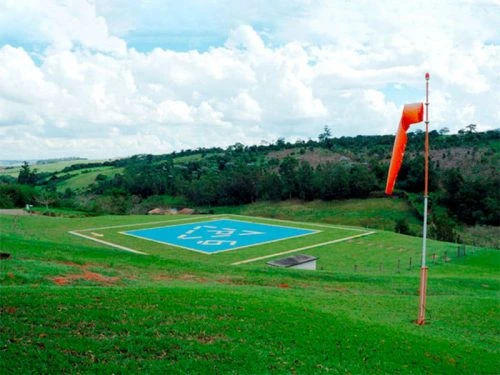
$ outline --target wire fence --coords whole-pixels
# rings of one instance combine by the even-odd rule
[[[421,258],[416,256],[410,256],[406,257],[401,257],[394,261],[386,261],[375,264],[373,262],[368,264],[358,263],[353,264],[352,269],[355,273],[367,272],[392,273],[401,273],[411,271],[415,269],[420,269],[421,265]],[[474,247],[467,248],[465,244],[458,244],[455,249],[451,249],[439,252],[432,252],[427,256],[426,263],[427,267],[431,268],[435,266],[440,266],[459,260],[466,260],[467,255],[472,255],[475,251]]]

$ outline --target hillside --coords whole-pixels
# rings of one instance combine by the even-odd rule
[[[382,197],[394,138],[390,136],[366,136],[331,138],[320,135],[321,141],[299,141],[292,144],[280,139],[273,144],[254,146],[236,144],[225,149],[217,148],[189,150],[162,155],[137,155],[127,158],[102,162],[79,162],[71,165],[47,164],[40,167],[25,165],[18,169],[18,178],[0,174],[0,207],[6,208],[46,202],[55,207],[94,213],[144,213],[158,206],[195,207],[206,212],[220,206],[236,206],[262,202],[279,202],[291,200],[331,202]],[[431,199],[430,221],[433,238],[450,241],[476,240],[465,233],[480,233],[468,229],[478,226],[497,227],[500,223],[500,177],[497,172],[499,168],[500,133],[496,131],[482,133],[468,132],[452,135],[431,131],[430,185]],[[396,195],[404,198],[420,219],[422,215],[421,202],[423,179],[422,133],[410,133],[406,156],[396,184]],[[404,220],[400,223],[408,233],[419,234]]]
[[[500,253],[491,249],[467,247],[467,254],[457,257],[456,244],[430,241],[428,320],[423,328],[413,323],[417,313],[418,265],[408,266],[409,256],[418,259],[420,239],[382,231],[367,237],[311,249],[306,252],[319,257],[317,272],[271,268],[263,261],[235,266],[232,262],[283,248],[300,247],[305,239],[296,239],[208,256],[183,249],[143,242],[119,234],[120,228],[134,226],[158,226],[158,217],[136,216],[106,216],[76,219],[29,216],[0,216],[0,251],[11,256],[0,260],[1,341],[5,344],[0,354],[1,373],[64,372],[93,373],[123,372],[172,373],[348,373],[495,373],[498,361],[497,319],[499,284],[497,275]],[[151,254],[137,255],[71,235],[66,231],[91,229],[110,241],[118,241]],[[345,229],[320,227],[324,232],[314,236],[335,238]],[[176,221],[177,217],[165,217],[163,226]],[[210,216],[184,218],[195,223]],[[279,223],[314,228],[314,224]],[[234,216],[238,220],[264,221]]]

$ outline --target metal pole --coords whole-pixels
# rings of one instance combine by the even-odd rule
[[[417,320],[417,324],[421,325],[425,324],[425,308],[426,302],[427,280],[427,273],[428,269],[426,265],[426,254],[428,207],[428,180],[429,158],[429,133],[428,128],[429,122],[428,118],[429,108],[429,102],[428,98],[429,88],[429,81],[430,77],[429,73],[425,73],[426,85],[425,119],[425,167],[424,206],[424,217],[423,230],[422,253],[420,283],[420,288],[419,315]]]

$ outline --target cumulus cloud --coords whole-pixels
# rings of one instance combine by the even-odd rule
[[[0,15],[0,21],[2,33],[8,32],[12,35],[21,37],[25,40],[48,44],[51,49],[60,50],[71,49],[74,45],[110,53],[123,54],[126,50],[126,42],[110,34],[106,20],[96,14],[95,3],[85,0],[45,0],[41,1],[21,0],[2,0],[0,4],[2,11]]]
[[[133,4],[135,12],[119,13],[117,5],[121,2],[46,0],[40,2],[0,0],[0,88],[0,159],[38,158],[74,155],[99,158],[142,153],[161,153],[190,148],[229,145],[238,142],[255,145],[263,139],[270,141],[283,136],[290,140],[315,138],[327,124],[331,127],[334,136],[394,133],[403,103],[423,100],[424,72],[431,71],[431,125],[437,128],[447,126],[454,132],[472,122],[483,130],[499,127],[500,81],[500,36],[495,25],[500,24],[500,6],[493,1],[471,2],[408,2],[395,7],[367,2],[294,1],[271,8],[272,20],[257,10],[250,11],[246,20],[243,3],[236,2],[234,11],[241,16],[238,25],[224,11],[215,25],[226,27],[225,42],[200,50],[179,51],[159,47],[144,51],[127,46],[127,34],[142,26],[139,17],[145,4]],[[261,28],[250,25],[257,20]]]

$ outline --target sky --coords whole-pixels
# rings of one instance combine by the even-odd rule
[[[481,131],[500,128],[500,0],[434,0],[428,1],[308,0],[0,0],[0,160],[26,160],[75,156],[96,159],[112,158],[146,153],[159,154],[202,147],[225,147],[239,142],[248,145],[274,142],[280,137],[292,142],[317,138],[327,125],[334,137],[363,135],[394,134],[405,103],[425,101],[425,71],[430,73],[430,128],[438,130],[447,127],[453,133],[474,122]]]

